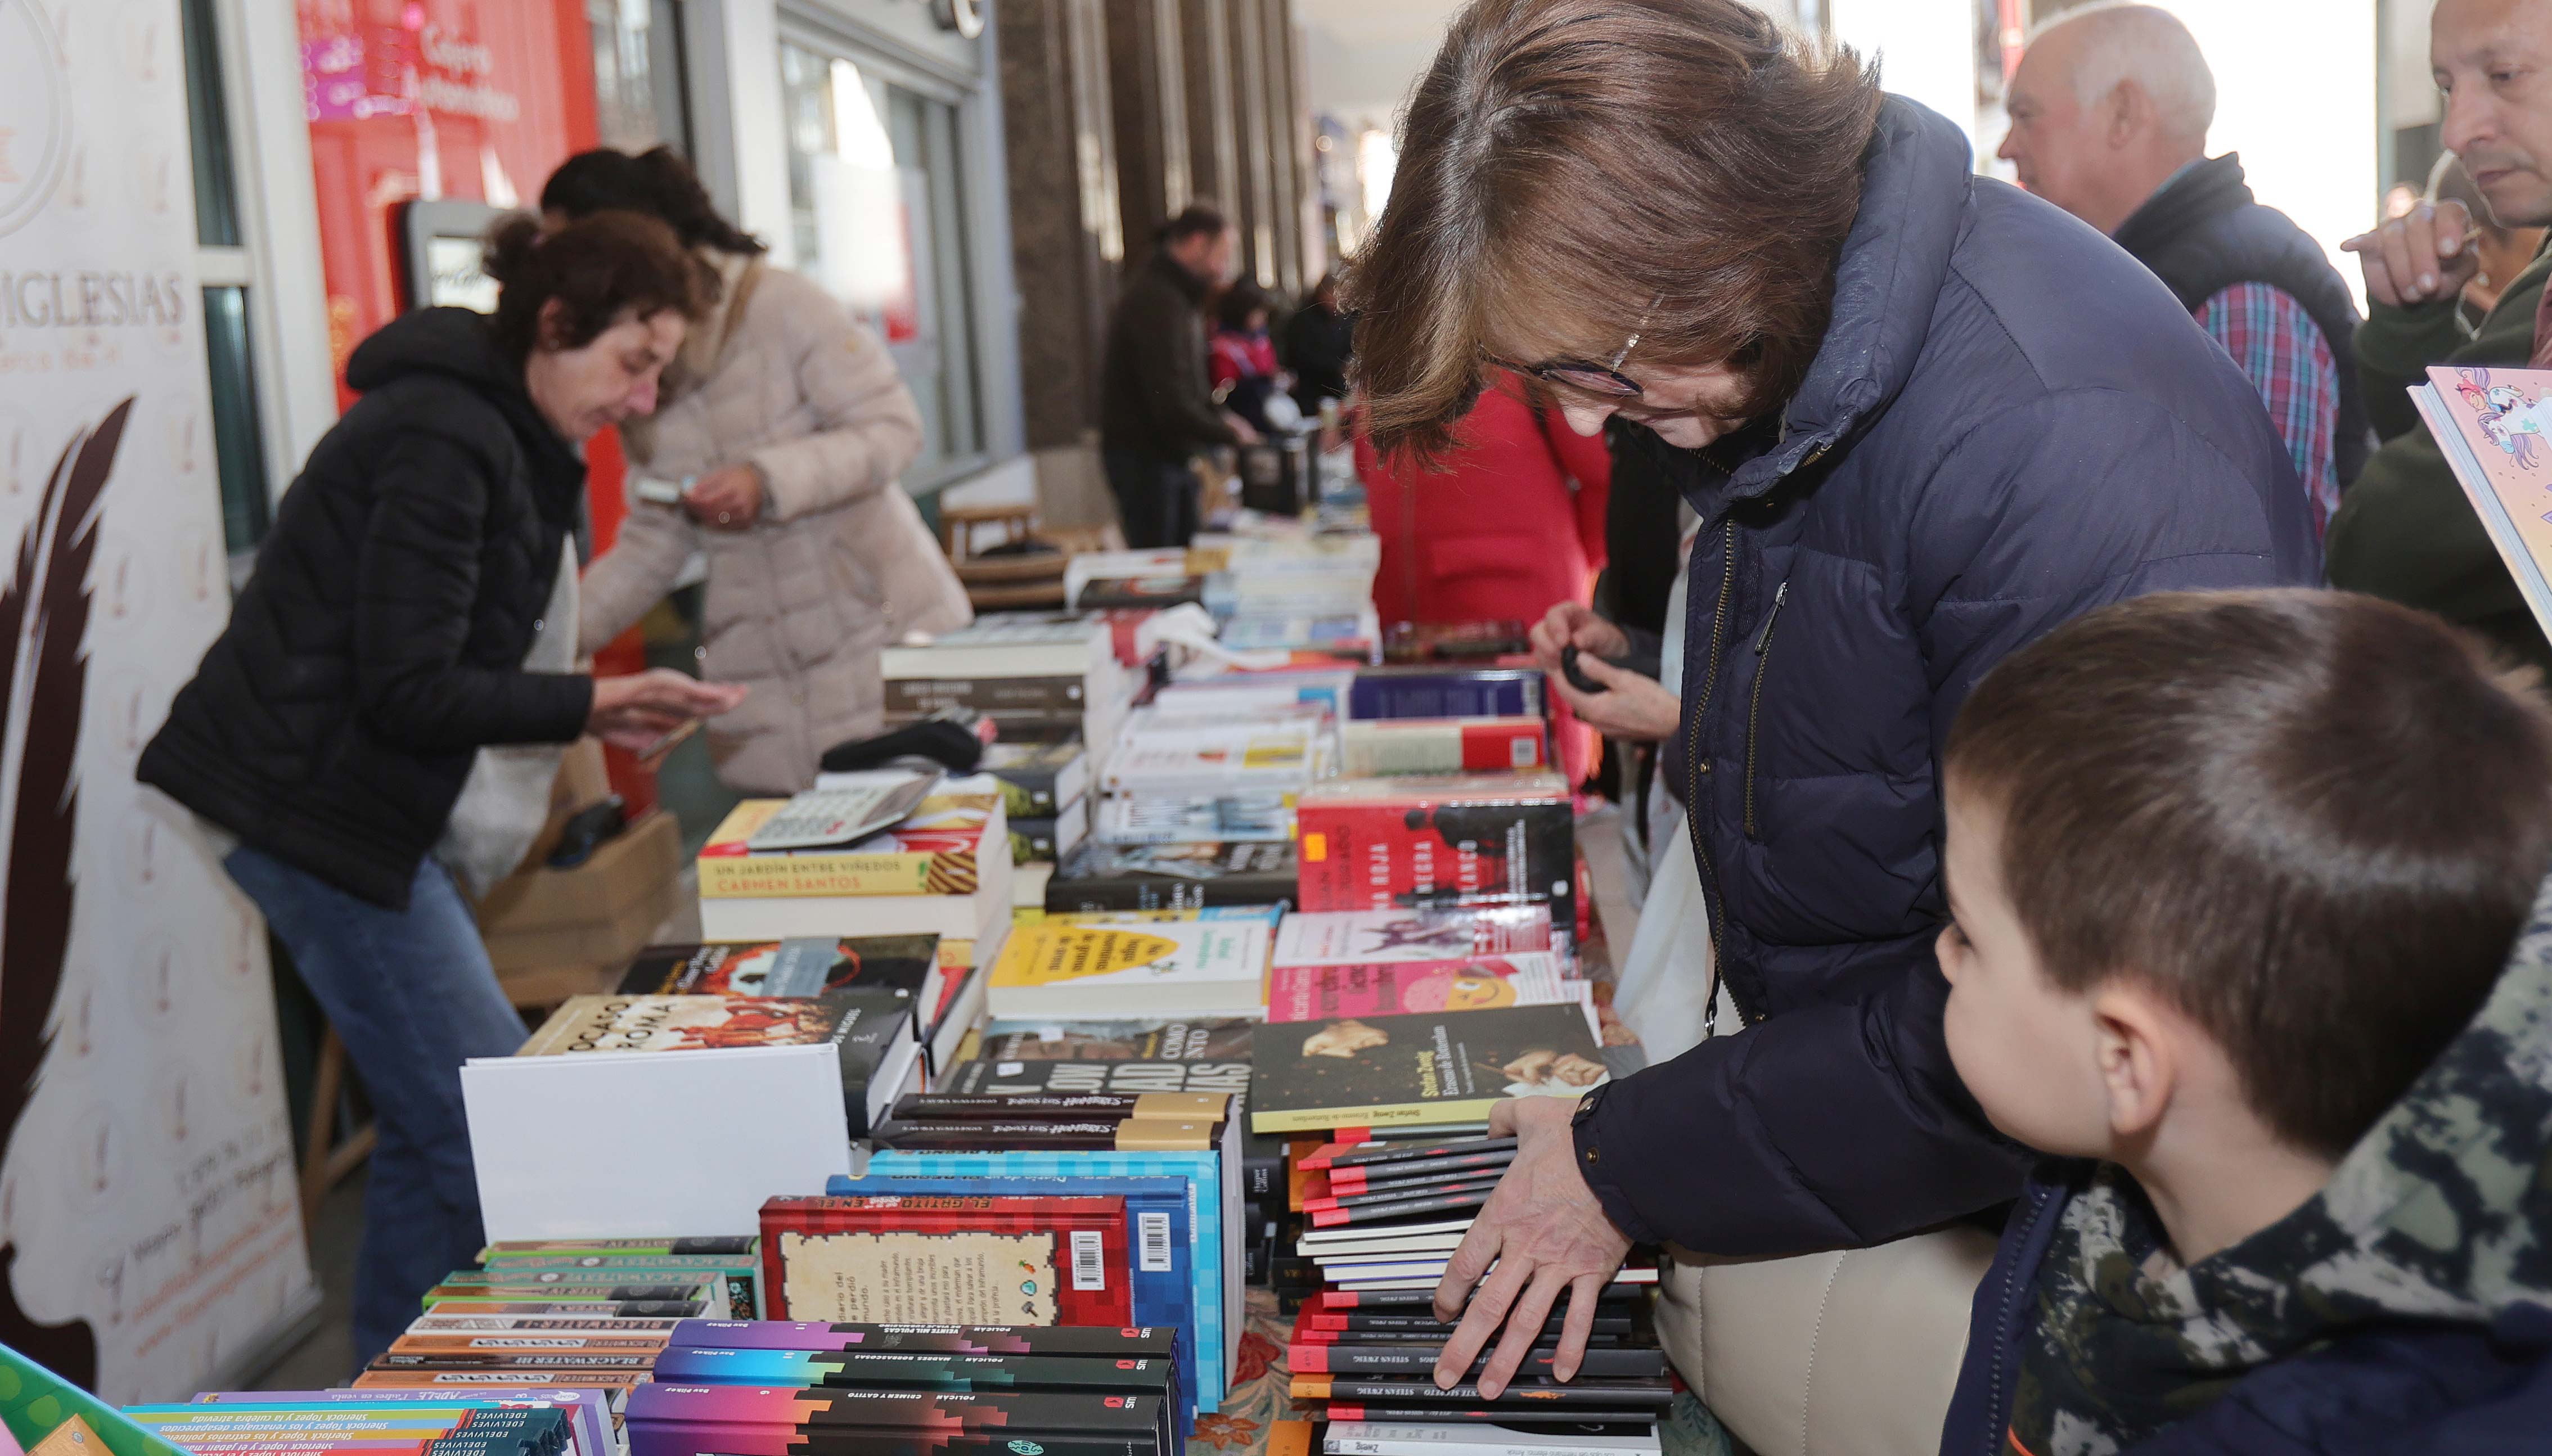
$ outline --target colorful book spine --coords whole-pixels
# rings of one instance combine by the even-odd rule
[[[1127,1325],[1131,1320],[1130,1293],[1124,1272],[1123,1198],[911,1195],[887,1196],[776,1196],[763,1204],[764,1308],[776,1319],[810,1313],[842,1318],[928,1321],[956,1312],[975,1311],[975,1323]]]

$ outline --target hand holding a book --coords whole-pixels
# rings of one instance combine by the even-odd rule
[[[690,720],[720,715],[740,705],[748,691],[743,685],[708,683],[666,668],[631,675],[596,677],[585,731],[607,743],[641,752]]]
[[[2342,250],[2359,255],[2370,301],[2399,309],[2455,299],[2480,268],[2476,225],[2462,202],[2451,200],[2421,204],[2377,229],[2343,242]]]
[[[1517,1157],[1455,1251],[1434,1297],[1438,1320],[1461,1318],[1434,1372],[1438,1387],[1457,1385],[1503,1325],[1504,1333],[1477,1382],[1484,1397],[1492,1400],[1502,1393],[1535,1344],[1563,1292],[1569,1299],[1552,1371],[1561,1380],[1574,1378],[1581,1363],[1602,1291],[1620,1269],[1631,1243],[1612,1223],[1577,1169],[1570,1122],[1578,1103],[1572,1099],[1529,1095],[1498,1102],[1491,1111],[1490,1136],[1517,1136]]]

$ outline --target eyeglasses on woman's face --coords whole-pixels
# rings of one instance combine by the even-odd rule
[[[1654,299],[1637,326],[1608,363],[1563,358],[1523,365],[1488,355],[1488,362],[1503,368],[1598,396],[1617,399],[1639,398],[1646,392],[1642,385],[1619,370],[1639,343],[1657,304]]]

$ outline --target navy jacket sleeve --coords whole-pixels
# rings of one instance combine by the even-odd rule
[[[487,498],[487,464],[476,451],[439,436],[412,432],[392,447],[378,476],[378,495],[362,544],[355,630],[359,707],[372,731],[388,744],[417,753],[463,752],[493,745],[572,742],[582,733],[590,712],[593,688],[590,677],[475,666],[464,660],[477,595]]]
[[[1948,988],[1927,945],[1910,945],[1902,966],[1863,978],[1848,996],[1798,1007],[1620,1082],[1578,1127],[1579,1165],[1616,1223],[1635,1238],[1668,1240],[1713,1255],[1763,1255],[1874,1243],[1965,1215],[2015,1196],[2029,1155],[1991,1129],[1958,1079],[1942,1035]],[[2300,487],[2290,474],[2256,485],[2215,446],[2154,404],[2100,390],[2045,396],[1995,416],[1920,470],[1899,603],[1933,687],[1930,728],[1935,761],[1960,704],[1992,665],[2068,618],[2107,602],[2158,590],[2311,583],[2320,573]]]

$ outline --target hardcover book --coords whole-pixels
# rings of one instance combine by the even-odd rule
[[[1295,899],[1298,884],[1296,849],[1292,843],[1205,843],[1129,846],[1087,844],[1066,859],[1046,887],[1045,908],[1051,914],[1085,911],[1186,909],[1208,906],[1266,904]]]
[[[1352,720],[1341,728],[1341,769],[1344,774],[1361,777],[1402,775],[1531,771],[1548,768],[1544,721],[1538,717]]]
[[[1516,1095],[1576,1096],[1609,1079],[1582,1006],[1571,1003],[1349,1018],[1265,1025],[1254,1032],[1251,1127],[1260,1132],[1310,1131],[1342,1126],[1422,1126],[1481,1120],[1497,1100]]]
[[[1080,925],[1055,920],[1016,928],[1003,949],[989,984],[989,1004],[995,1017],[1082,1017],[1137,1014],[1178,1015],[1249,1014],[1262,1004],[1270,934],[1262,922],[1197,919],[1138,925]]]
[[[1077,798],[1068,802],[1060,814],[1038,818],[1013,818],[1009,821],[1012,858],[1016,864],[1054,864],[1077,849],[1089,836],[1089,799]]]
[[[1508,717],[1542,718],[1547,713],[1543,673],[1535,668],[1411,666],[1371,669],[1358,673],[1350,692],[1348,717],[1359,720]]]
[[[1122,1196],[1125,1205],[1129,1280],[1134,1322],[1148,1340],[1170,1335],[1174,1342],[1182,1418],[1192,1422],[1198,1392],[1201,1329],[1199,1312],[1220,1298],[1220,1291],[1205,1284],[1194,1206],[1196,1191],[1186,1178],[1081,1175],[1043,1178],[950,1178],[872,1176],[858,1179],[835,1178],[827,1184],[827,1195],[969,1194],[1005,1196]],[[1113,1346],[1088,1353],[1122,1358],[1144,1353],[1120,1347],[1131,1339],[1117,1339]],[[1017,1336],[1052,1344],[1055,1337],[1044,1330],[1026,1329]],[[1083,1351],[1039,1348],[1039,1355],[1079,1354]],[[854,1340],[848,1348],[873,1348]],[[1028,1352],[986,1350],[984,1354]]]
[[[1318,911],[1547,903],[1555,926],[1575,925],[1573,811],[1567,786],[1556,774],[1535,774],[1343,780],[1315,784],[1298,799],[1301,909]]]
[[[1239,1179],[1228,1167],[1226,1152],[1022,1152],[963,1153],[880,1151],[867,1160],[865,1178],[964,1179],[1119,1177],[1180,1179],[1189,1187],[1196,1274],[1199,1362],[1196,1397],[1199,1411],[1217,1411],[1225,1394],[1241,1322]],[[850,1180],[838,1180],[829,1187],[848,1187]]]
[[[1447,961],[1278,967],[1270,972],[1266,1012],[1271,1022],[1297,1022],[1321,1018],[1469,1009],[1526,1004],[1552,1004],[1576,1000],[1575,988],[1562,978],[1557,958],[1544,952]]]
[[[778,1196],[763,1206],[764,1308],[773,1318],[947,1324],[1130,1324],[1132,1315],[1125,1264],[1123,1197],[910,1196]]]
[[[2552,421],[2552,370],[2442,366],[2428,368],[2429,383],[2410,390],[2412,398],[2542,631],[2552,633],[2552,451],[2545,446],[2546,421]]]
[[[1055,1022],[996,1022],[985,1030],[978,1058],[952,1068],[940,1084],[942,1092],[967,1095],[1181,1092],[1190,1093],[1245,1093],[1249,1086],[1251,1022],[1236,1018],[1206,1018],[1193,1021]]]

